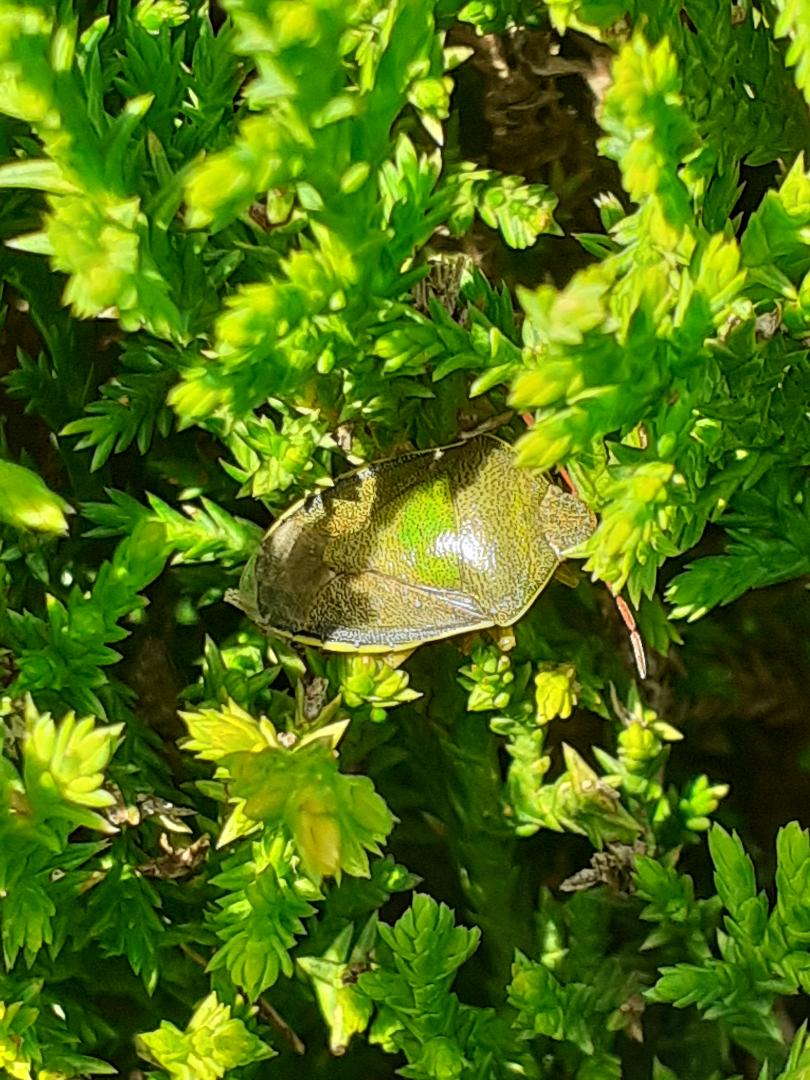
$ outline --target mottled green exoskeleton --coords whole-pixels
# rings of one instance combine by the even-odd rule
[[[590,537],[596,518],[578,498],[559,489],[542,475],[517,466],[512,446],[491,435],[481,435],[443,448],[414,452],[369,464],[338,479],[333,487],[304,498],[276,521],[245,568],[238,591],[227,597],[265,629],[334,651],[385,652],[410,649],[425,642],[492,626],[510,626],[524,613],[551,578],[568,551]]]

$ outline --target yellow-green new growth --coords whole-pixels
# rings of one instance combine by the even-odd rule
[[[67,533],[68,527],[65,514],[73,511],[65,500],[51,491],[38,475],[25,467],[0,459],[0,519],[15,527],[50,533]]]
[[[23,773],[26,801],[36,815],[44,819],[60,818],[108,833],[117,831],[97,810],[114,805],[115,797],[103,787],[105,770],[117,747],[123,724],[97,727],[94,717],[86,717],[77,721],[74,712],[68,712],[57,726],[49,713],[39,714],[29,696],[25,708],[27,729],[23,745]]]
[[[232,1008],[244,1008],[242,998],[237,998],[235,1006],[220,1003],[215,993],[211,993],[198,1005],[185,1030],[181,1031],[171,1022],[163,1021],[156,1030],[137,1036],[136,1045],[140,1056],[166,1070],[172,1080],[220,1080],[235,1068],[274,1056],[274,1051],[249,1030],[241,1018],[232,1015]]]
[[[395,820],[367,777],[343,775],[338,768],[336,748],[350,721],[342,720],[327,724],[299,738],[292,732],[280,734],[266,716],[257,721],[232,701],[224,708],[181,713],[191,733],[185,747],[194,750],[198,757],[218,763],[216,777],[225,782],[234,808],[219,838],[220,847],[263,826],[292,838],[304,870],[316,883],[324,876],[340,877],[344,871],[354,876],[369,877],[368,851],[379,855],[379,845],[392,829]]]

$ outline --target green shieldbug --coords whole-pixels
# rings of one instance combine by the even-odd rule
[[[226,597],[263,628],[302,642],[337,651],[384,652],[408,650],[426,642],[469,631],[513,624],[531,605],[570,550],[588,538],[595,528],[595,517],[578,498],[559,489],[544,476],[518,467],[512,446],[491,435],[480,435],[452,445],[374,462],[339,478],[332,487],[311,495],[294,505],[274,523],[244,570],[238,591]]]

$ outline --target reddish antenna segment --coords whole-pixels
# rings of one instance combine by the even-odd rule
[[[610,591],[617,609],[628,632],[635,663],[640,678],[644,680],[647,676],[647,662],[643,642],[631,609],[622,596],[610,584],[605,583]],[[579,495],[575,485],[564,467],[559,467],[558,472],[573,495]],[[524,412],[520,414],[527,427],[533,426],[534,418],[531,413]]]
[[[634,617],[629,605],[620,594],[609,583],[605,583],[611,594],[617,609],[628,632],[635,663],[640,678],[644,680],[647,676],[647,662],[643,642]],[[578,495],[576,487],[565,468],[561,467],[557,469],[564,482],[573,494]],[[527,414],[522,414],[525,421]]]

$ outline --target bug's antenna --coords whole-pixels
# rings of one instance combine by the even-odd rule
[[[621,595],[610,584],[606,583],[617,609],[628,632],[637,671],[641,679],[645,679],[647,675],[647,662],[643,642],[634,617],[630,607]],[[564,467],[559,467],[558,472],[565,483],[573,494],[578,495],[577,490],[567,471]]]
[[[647,663],[644,645],[631,609],[622,596],[609,585],[609,588],[618,611],[628,631],[636,667],[640,678],[644,680],[647,676]]]
[[[619,613],[628,632],[637,671],[641,679],[645,679],[647,675],[647,663],[644,645],[631,609],[622,596],[610,585],[606,583]],[[567,471],[564,467],[557,467],[560,476],[573,495],[579,495],[576,487]],[[534,423],[534,416],[528,412],[522,412],[520,415],[527,427],[531,427]]]

